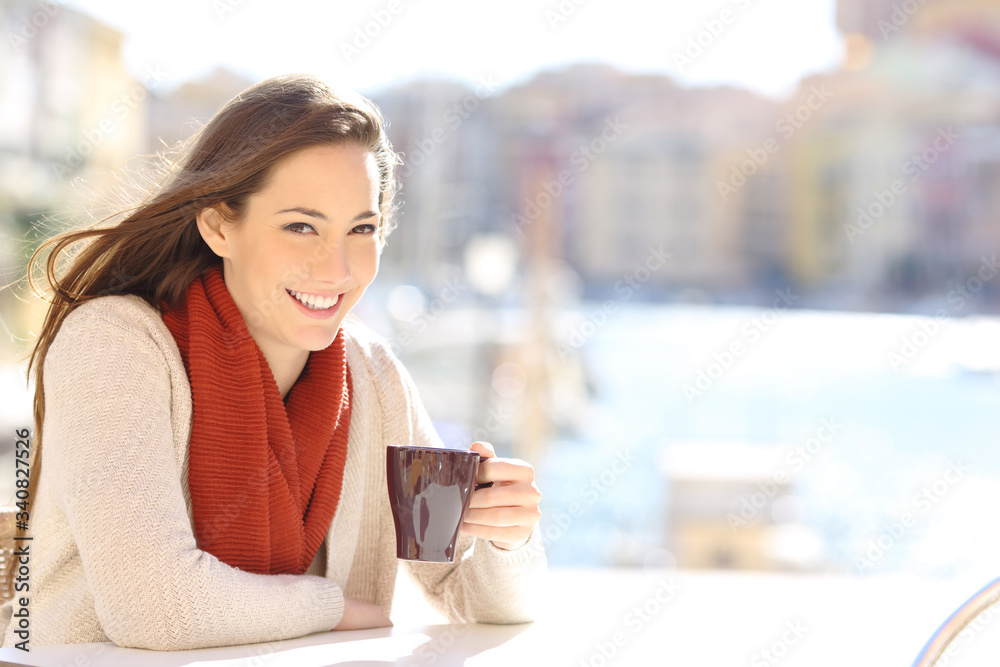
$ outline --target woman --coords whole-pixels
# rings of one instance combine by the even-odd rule
[[[378,110],[358,96],[337,94],[315,78],[298,76],[265,80],[231,101],[198,133],[150,196],[114,227],[53,238],[46,273],[55,294],[31,360],[36,379],[36,454],[32,472],[30,645],[112,641],[121,646],[168,650],[269,641],[321,631],[386,626],[397,566],[384,466],[386,444],[441,445],[408,375],[383,341],[346,316],[373,280],[390,226],[396,163]],[[495,484],[475,492],[457,549],[468,556],[451,564],[407,563],[431,602],[455,621],[516,622],[531,620],[526,601],[531,578],[545,565],[536,530],[539,495],[528,463],[496,458],[488,443],[472,444],[490,460],[482,466],[479,481]],[[58,254],[83,240],[89,241],[59,278],[54,274]],[[4,646],[20,641],[8,602],[0,619],[8,623]]]

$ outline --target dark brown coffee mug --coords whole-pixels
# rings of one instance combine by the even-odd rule
[[[453,562],[458,532],[476,486],[480,455],[473,451],[403,446],[388,446],[386,456],[387,482],[396,535],[397,557],[401,559],[431,562]]]

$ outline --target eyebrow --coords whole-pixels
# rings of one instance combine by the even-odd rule
[[[291,213],[297,213],[326,221],[330,221],[322,212],[306,207],[297,206],[278,211],[276,214]],[[351,220],[354,222],[377,216],[377,212],[369,210],[358,214]]]

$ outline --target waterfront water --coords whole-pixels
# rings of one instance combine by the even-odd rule
[[[678,445],[707,446],[722,442],[790,452],[813,437],[825,419],[840,425],[836,437],[803,464],[795,481],[793,514],[810,538],[801,543],[809,567],[867,574],[892,572],[941,574],[982,572],[984,581],[994,575],[1000,556],[1000,534],[993,511],[1000,503],[1000,318],[947,317],[941,322],[908,316],[739,308],[626,304],[604,317],[586,317],[598,311],[596,304],[559,318],[564,351],[582,364],[593,390],[577,434],[565,434],[535,463],[544,499],[543,527],[553,538],[546,544],[553,565],[661,565],[670,562],[669,483],[661,464],[665,452]],[[4,420],[7,433],[30,422],[29,401],[20,367],[4,373]],[[6,498],[13,492],[13,461],[5,451],[0,459],[0,493]],[[454,331],[469,331],[468,325],[455,327],[444,316],[432,323]],[[411,369],[419,381],[427,376],[414,357]],[[896,528],[907,513],[913,517],[912,525]],[[567,522],[564,516],[575,503],[578,515]],[[424,395],[434,415],[433,390]],[[484,368],[471,373],[480,385]],[[872,544],[885,545],[870,559]],[[725,357],[736,343],[741,353]]]
[[[738,443],[789,452],[815,435],[823,420],[839,425],[836,436],[799,467],[792,513],[808,538],[802,544],[811,568],[867,573],[903,572],[944,575],[975,570],[994,575],[1000,552],[1000,530],[993,511],[1000,503],[1000,362],[1000,318],[931,318],[829,312],[635,305],[619,309],[598,326],[585,326],[587,308],[575,319],[576,349],[596,389],[582,436],[561,439],[538,466],[546,503],[550,559],[558,565],[657,564],[670,561],[668,512],[669,484],[661,465],[664,453],[678,444]],[[613,466],[623,450],[629,452],[632,464]],[[578,516],[568,523],[565,514],[574,502]]]

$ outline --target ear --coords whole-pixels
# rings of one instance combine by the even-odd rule
[[[208,207],[200,210],[196,215],[196,224],[203,239],[213,252],[221,258],[230,258],[231,255],[227,233],[231,227],[219,210],[213,207]]]

